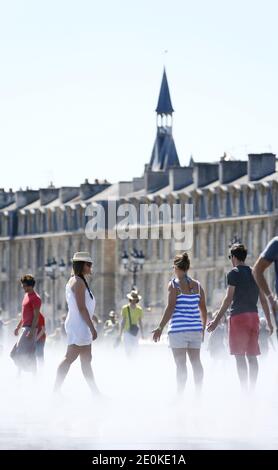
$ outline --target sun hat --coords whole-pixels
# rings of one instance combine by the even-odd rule
[[[137,290],[131,290],[131,292],[127,294],[127,298],[130,300],[136,300],[138,302],[142,297],[138,294]]]
[[[89,253],[90,252],[76,252],[73,257],[72,261],[74,262],[76,261],[80,261],[84,262],[93,263],[92,259]]]

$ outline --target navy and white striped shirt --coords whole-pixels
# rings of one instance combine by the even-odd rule
[[[185,294],[181,293],[177,296],[175,309],[171,318],[168,329],[168,333],[174,333],[190,331],[202,331],[203,327],[200,315],[199,305],[200,301],[200,285],[198,282],[199,290],[198,294]],[[178,278],[172,281],[172,286],[180,290]]]

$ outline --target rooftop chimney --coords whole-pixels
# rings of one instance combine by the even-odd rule
[[[276,170],[276,155],[272,153],[262,153],[260,154],[249,154],[248,157],[249,158],[248,163],[248,176],[250,181],[254,181],[258,180],[275,172]]]
[[[194,165],[193,176],[196,187],[200,188],[206,186],[211,183],[219,179],[219,164],[217,163],[201,163],[197,162],[199,163],[194,163]]]
[[[227,160],[226,160],[222,158],[220,161],[219,166],[219,179],[221,184],[226,184],[237,179],[246,174],[247,174],[247,161]]]
[[[39,191],[37,190],[33,190],[27,189],[29,190],[24,190],[20,189],[19,191],[16,191],[15,196],[15,200],[17,208],[19,209],[24,207],[39,199]]]
[[[47,204],[58,198],[59,194],[59,189],[51,186],[47,188],[42,188],[39,190],[40,200],[42,206]]]
[[[170,168],[169,173],[169,182],[171,190],[172,191],[176,191],[193,183],[193,167],[189,166],[190,167],[176,167]]]

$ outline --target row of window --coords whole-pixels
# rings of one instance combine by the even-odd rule
[[[273,190],[271,187],[267,188],[262,188],[258,189],[238,190],[234,189],[233,191],[211,193],[211,192],[197,196],[194,202],[194,217],[198,219],[216,218],[238,216],[269,213],[278,208],[278,189]]]
[[[194,235],[193,250],[194,258],[200,259],[201,251],[200,249],[201,245],[205,247],[205,251],[204,255],[207,257],[217,256],[226,256],[228,248],[231,243],[233,237],[229,238],[227,237],[227,233],[222,226],[216,233],[213,227],[209,227],[207,231],[203,236],[199,231],[195,231]],[[241,241],[247,248],[250,256],[257,255],[254,244],[255,238],[254,233],[254,229],[251,225],[247,229],[245,239],[241,233],[235,233]],[[262,224],[259,231],[259,236],[256,241],[259,252],[263,251],[269,240],[278,233],[278,223],[276,226],[273,235],[269,235],[266,227]]]
[[[200,195],[195,194],[186,202],[193,203],[195,220],[200,219],[240,216],[251,214],[260,214],[269,213],[278,208],[278,189],[276,184],[274,188],[270,188],[261,187],[258,189],[224,191],[212,193],[209,191]],[[76,231],[85,228],[87,221],[85,214],[86,208],[79,206],[74,207],[66,206],[64,208],[58,207],[53,210],[47,208],[43,213],[38,209],[32,213],[27,211],[25,213],[12,211],[8,214],[0,211],[0,237],[51,232]],[[159,219],[162,224],[164,215],[159,212]],[[184,217],[184,206],[182,206],[180,216]]]

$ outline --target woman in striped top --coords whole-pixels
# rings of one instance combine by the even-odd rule
[[[200,350],[202,341],[203,341],[207,318],[207,312],[204,292],[199,282],[189,277],[187,273],[190,266],[190,262],[187,252],[181,255],[177,255],[174,260],[174,270],[175,278],[169,282],[168,289],[168,303],[161,321],[159,327],[153,331],[153,339],[155,342],[159,341],[164,327],[170,320],[168,330],[169,345],[172,350],[177,370],[177,378],[178,392],[182,392],[185,387],[187,376],[187,367],[186,365],[187,353],[193,369],[195,385],[199,388],[202,384],[203,378],[203,368],[200,359]]]

